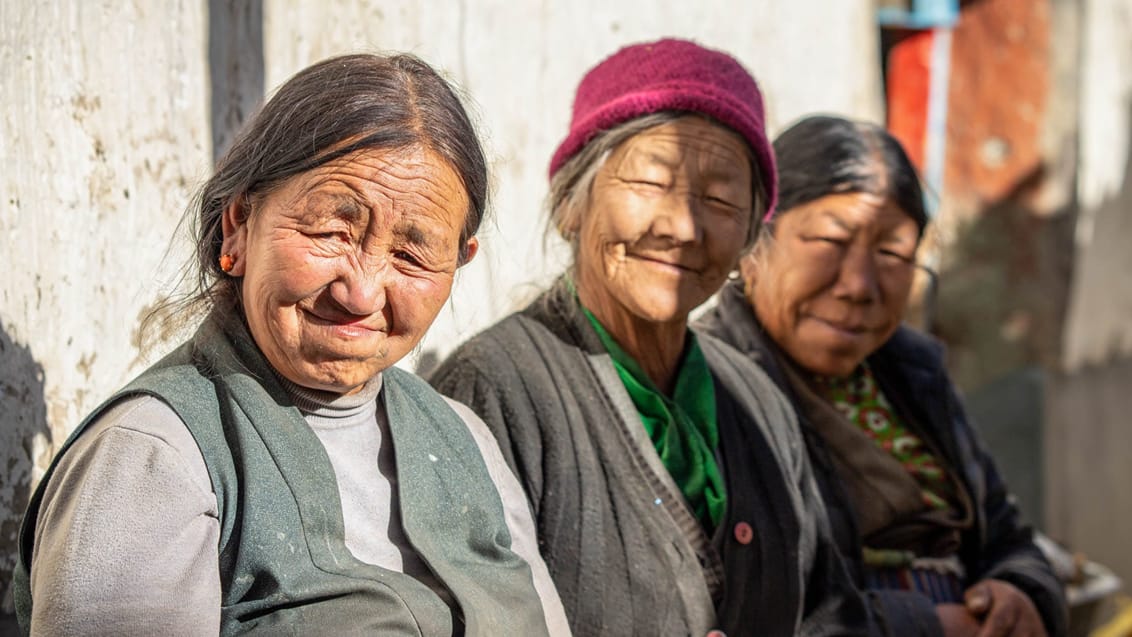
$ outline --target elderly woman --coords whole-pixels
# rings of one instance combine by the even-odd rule
[[[916,252],[927,221],[917,174],[897,141],[878,126],[830,117],[812,117],[795,124],[774,142],[780,173],[780,206],[741,265],[742,278],[725,285],[718,304],[697,326],[740,349],[759,362],[795,404],[840,547],[869,591],[873,606],[894,635],[1059,635],[1065,633],[1066,619],[1060,587],[1024,525],[992,461],[977,439],[946,373],[939,345],[901,323],[916,268]]]
[[[574,263],[564,277],[532,304],[464,344],[430,377],[435,387],[471,405],[492,429],[526,489],[536,520],[540,545],[576,635],[703,635],[720,628],[730,635],[852,634],[864,620],[864,609],[832,547],[806,456],[787,402],[754,363],[715,339],[688,331],[688,314],[721,287],[775,196],[775,167],[765,130],[761,96],[753,79],[734,58],[687,41],[665,40],[625,47],[589,71],[578,87],[570,131],[551,160],[551,219],[573,248]]]
[[[353,55],[326,60],[297,74],[253,117],[203,188],[196,217],[198,296],[211,311],[190,340],[102,404],[65,444],[30,503],[20,538],[16,607],[24,630],[43,635],[366,634],[441,635],[566,634],[568,626],[534,539],[534,527],[522,490],[483,423],[459,403],[445,400],[423,381],[392,366],[418,343],[449,295],[456,270],[475,255],[487,184],[484,156],[467,115],[451,88],[430,67],[412,56]]]

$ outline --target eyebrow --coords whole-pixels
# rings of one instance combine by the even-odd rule
[[[363,219],[364,213],[363,206],[351,198],[339,196],[333,196],[333,213],[337,216],[351,222],[359,222]]]
[[[856,227],[842,219],[829,209],[820,211],[819,215],[827,219],[848,232],[855,232]]]
[[[434,247],[433,237],[423,231],[415,224],[410,223],[405,225],[399,225],[394,231],[396,235],[402,237],[410,243],[428,248]]]
[[[650,150],[645,152],[637,151],[634,153],[643,159],[646,164],[657,164],[669,169],[673,169],[677,167],[679,163],[679,160],[673,160],[658,153]]]
[[[308,200],[309,210],[320,215],[329,214],[351,223],[358,223],[362,221],[364,216],[364,207],[357,201],[351,197],[336,193],[316,192],[310,194]]]

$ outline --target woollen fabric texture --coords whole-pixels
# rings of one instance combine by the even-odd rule
[[[746,140],[752,152],[760,178],[768,196],[766,220],[772,216],[777,198],[777,171],[772,147],[766,135],[763,98],[755,80],[737,60],[726,53],[706,48],[688,40],[664,39],[653,42],[635,44],[620,49],[590,70],[583,78],[576,91],[568,134],[552,156],[549,169],[550,177],[599,133],[638,117],[663,111],[681,111],[702,114],[732,129]]]

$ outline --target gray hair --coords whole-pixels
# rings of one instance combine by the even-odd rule
[[[650,114],[629,120],[600,133],[590,141],[557,171],[552,177],[546,202],[548,213],[548,234],[552,226],[568,243],[576,255],[578,231],[591,204],[592,188],[597,173],[616,148],[633,136],[650,129],[690,115],[704,117],[696,113],[669,110]],[[753,242],[767,206],[766,189],[755,166],[752,153],[748,147],[748,160],[751,164],[752,188],[752,218],[747,237],[746,246]],[[710,120],[720,126],[726,125]]]

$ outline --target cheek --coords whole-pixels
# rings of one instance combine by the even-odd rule
[[[309,248],[281,240],[272,245],[271,249],[261,252],[260,257],[249,264],[249,271],[245,285],[253,285],[258,293],[265,293],[272,296],[280,296],[291,301],[296,301],[317,292],[335,279],[340,257],[314,255]]]
[[[898,323],[903,317],[904,312],[908,304],[913,282],[913,277],[910,273],[909,275],[899,274],[893,276],[882,283],[885,295],[886,303],[890,310],[895,315],[895,319]]]
[[[587,215],[585,222],[590,241],[599,249],[607,249],[612,244],[631,243],[646,233],[652,220],[655,203],[643,200],[630,194],[617,192],[606,195],[599,204],[593,206]]]
[[[712,264],[726,273],[737,267],[739,258],[745,246],[747,237],[747,230],[744,224],[739,223],[733,219],[729,219],[725,224],[714,225],[711,230],[710,239],[710,253]]]
[[[432,278],[417,278],[405,276],[395,284],[389,294],[389,300],[393,314],[400,317],[399,323],[403,324],[405,332],[416,333],[422,332],[428,328],[449,298],[453,280],[451,276]]]

